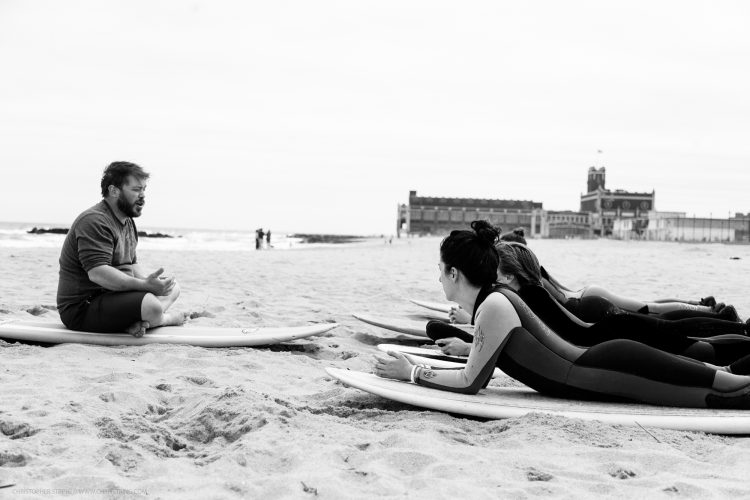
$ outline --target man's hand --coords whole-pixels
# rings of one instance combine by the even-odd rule
[[[165,296],[170,294],[176,283],[175,279],[171,277],[161,277],[164,271],[163,267],[148,275],[145,279],[147,290],[157,296]]]

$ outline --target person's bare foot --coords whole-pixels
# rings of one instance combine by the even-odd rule
[[[142,337],[150,326],[148,322],[144,321],[137,321],[126,329],[126,333],[130,334],[137,338]]]
[[[189,316],[187,313],[177,312],[170,312],[164,314],[164,321],[161,326],[180,326],[185,323]]]

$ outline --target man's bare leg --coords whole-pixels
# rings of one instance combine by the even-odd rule
[[[184,324],[187,318],[186,313],[170,312],[165,312],[165,308],[163,304],[162,297],[158,297],[150,293],[145,295],[141,305],[141,316],[142,322],[147,324],[146,328],[152,328],[162,326],[176,326]],[[166,305],[168,308],[176,299],[175,295],[171,301],[167,300]],[[172,294],[163,298],[168,299]],[[179,291],[175,294],[179,295]],[[135,332],[134,335],[139,336]]]
[[[168,308],[176,301],[180,294],[180,286],[176,282],[173,288],[169,295],[156,297],[161,302],[164,320],[161,326],[179,326],[185,323],[188,317],[188,313],[174,312],[167,312]]]
[[[163,311],[166,312],[172,304],[176,301],[180,294],[180,287],[178,283],[175,283],[169,295],[163,296],[157,296],[156,298],[161,302]]]

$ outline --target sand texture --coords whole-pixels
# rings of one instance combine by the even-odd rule
[[[394,240],[391,246],[379,240],[327,248],[277,251],[165,251],[142,243],[138,258],[148,269],[163,266],[180,281],[183,290],[177,309],[192,313],[192,326],[298,325],[334,321],[341,326],[323,335],[269,347],[208,349],[186,346],[109,347],[66,345],[47,348],[0,342],[0,486],[13,485],[0,491],[9,498],[315,498],[335,499],[393,497],[428,498],[750,498],[750,438],[621,426],[536,414],[496,421],[470,419],[399,404],[338,384],[323,371],[328,366],[370,371],[377,344],[399,342],[420,346],[419,339],[398,339],[397,334],[359,322],[350,313],[358,312],[414,319],[425,312],[407,299],[444,300],[438,278],[438,238]],[[594,283],[642,299],[675,296],[694,300],[712,293],[718,300],[735,304],[743,319],[750,313],[750,246],[602,241],[531,240],[530,244],[550,272],[571,288]],[[56,321],[57,248],[0,248],[0,317]],[[518,384],[503,376],[491,384]]]

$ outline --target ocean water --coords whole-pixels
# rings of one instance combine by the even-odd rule
[[[159,233],[170,235],[172,238],[156,238],[146,237],[140,238],[139,249],[154,249],[178,251],[182,250],[191,251],[201,250],[206,251],[255,251],[255,231],[231,231],[196,229],[164,228],[143,228],[139,227],[139,231],[145,231],[150,234]],[[27,232],[34,227],[48,229],[68,226],[44,223],[0,222],[0,247],[11,248],[60,248],[66,235],[56,234],[31,234]],[[335,243],[306,243],[300,238],[293,237],[290,233],[272,232],[271,248],[275,250],[287,250],[335,246]]]

